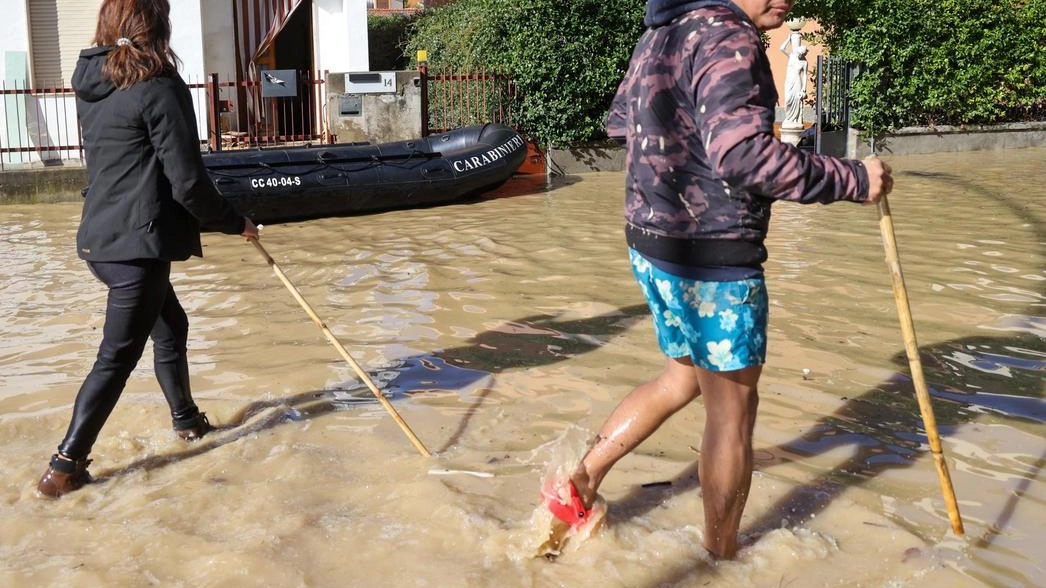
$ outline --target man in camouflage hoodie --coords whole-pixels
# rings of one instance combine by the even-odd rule
[[[626,235],[635,275],[651,308],[660,347],[668,358],[662,374],[635,389],[617,406],[570,479],[543,493],[555,517],[575,527],[590,522],[598,486],[615,463],[655,431],[668,417],[702,394],[707,415],[699,462],[705,517],[704,547],[715,557],[732,558],[737,550],[737,532],[752,478],[752,438],[758,401],[757,386],[766,352],[767,295],[761,266],[768,256],[764,244],[774,200],[825,204],[838,201],[875,203],[893,188],[889,167],[875,157],[857,161],[806,153],[774,138],[773,125],[778,97],[759,32],[781,26],[794,0],[649,0],[644,24],[648,27],[636,47],[607,119],[608,135],[626,141]]]

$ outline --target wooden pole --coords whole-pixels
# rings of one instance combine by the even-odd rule
[[[254,245],[273,269],[275,273],[314,322],[323,332],[330,341],[396,422],[422,456],[431,457],[431,454],[365,372],[351,356],[331,331],[317,315],[309,304],[289,280],[257,238],[247,238]]]
[[[882,196],[878,203],[881,233],[886,255],[886,261],[891,275],[894,294],[907,356],[920,411],[933,457],[952,528],[955,535],[960,536],[964,534],[964,528],[947,466],[945,461],[928,390],[923,371],[908,297],[900,262],[891,213],[886,196]]]

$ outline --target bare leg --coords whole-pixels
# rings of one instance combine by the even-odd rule
[[[641,443],[672,415],[702,393],[695,368],[689,358],[669,358],[661,374],[652,380],[640,385],[621,401],[604,424],[594,443],[571,478],[586,507],[591,507],[603,478],[617,461]]]
[[[705,534],[704,547],[716,557],[731,558],[736,554],[738,529],[751,484],[753,461],[752,439],[758,402],[757,384],[761,373],[761,365],[730,372],[712,372],[699,368],[695,369],[703,394],[706,411],[706,422],[699,462],[699,471],[705,515]]]

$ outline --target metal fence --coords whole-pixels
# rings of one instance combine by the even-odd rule
[[[186,80],[191,94],[197,119],[197,127],[202,130],[201,146],[213,150],[261,147],[328,141],[330,136],[325,115],[325,73],[300,71],[298,81],[299,97],[262,98],[258,81],[227,78],[224,82],[217,73],[201,78]],[[83,161],[82,133],[77,116],[75,94],[72,88],[29,88],[22,84],[8,85],[0,82],[3,103],[0,109],[0,172],[12,166],[53,165],[65,161]]]
[[[431,73],[423,64],[419,69],[421,93],[422,130],[426,135],[466,126],[492,122],[515,126],[512,117],[512,105],[517,97],[517,88],[508,75],[486,72],[454,73],[445,72]]]
[[[63,88],[30,89],[15,83],[12,87],[0,81],[0,93],[3,97],[2,116],[0,120],[0,171],[11,165],[38,162],[46,165],[69,159],[82,159],[81,133],[76,115],[75,98],[71,89]]]
[[[299,71],[297,85],[299,92],[297,97],[264,98],[258,81],[211,74],[202,78],[187,78],[201,135],[201,147],[214,151],[331,141],[326,114],[326,72]],[[49,88],[5,87],[0,85],[4,100],[0,116],[0,171],[8,166],[45,165],[71,160],[83,161],[82,135],[76,114],[76,99],[72,88]],[[512,106],[517,97],[517,89],[509,76],[488,72],[442,72],[430,74],[424,65],[419,68],[421,91],[422,132],[426,135],[471,125],[493,122],[514,126]]]
[[[213,151],[252,147],[265,147],[316,142],[329,142],[330,138],[325,112],[326,96],[326,72],[296,71],[298,95],[293,97],[263,97],[258,80],[237,80],[228,78],[223,82],[218,74],[210,74],[205,83],[190,84],[190,89],[204,90],[205,105],[197,105],[197,112],[207,112],[207,145]]]
[[[820,153],[822,149],[821,141],[823,132],[845,130],[849,127],[849,96],[855,72],[853,65],[835,57],[819,55],[816,61],[815,96],[815,151]]]

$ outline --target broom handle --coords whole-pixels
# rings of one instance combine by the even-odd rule
[[[273,269],[276,274],[316,325],[320,328],[329,340],[349,364],[403,431],[414,446],[422,456],[430,458],[431,454],[373,382],[367,374],[350,355],[336,337],[318,316],[262,245],[257,238],[247,238],[254,245]]]
[[[880,228],[886,255],[886,261],[891,275],[895,300],[916,396],[933,457],[952,528],[955,535],[960,536],[964,534],[964,529],[947,465],[945,461],[928,390],[923,371],[908,297],[900,262],[891,213],[887,199],[885,195],[877,202],[880,221]]]

